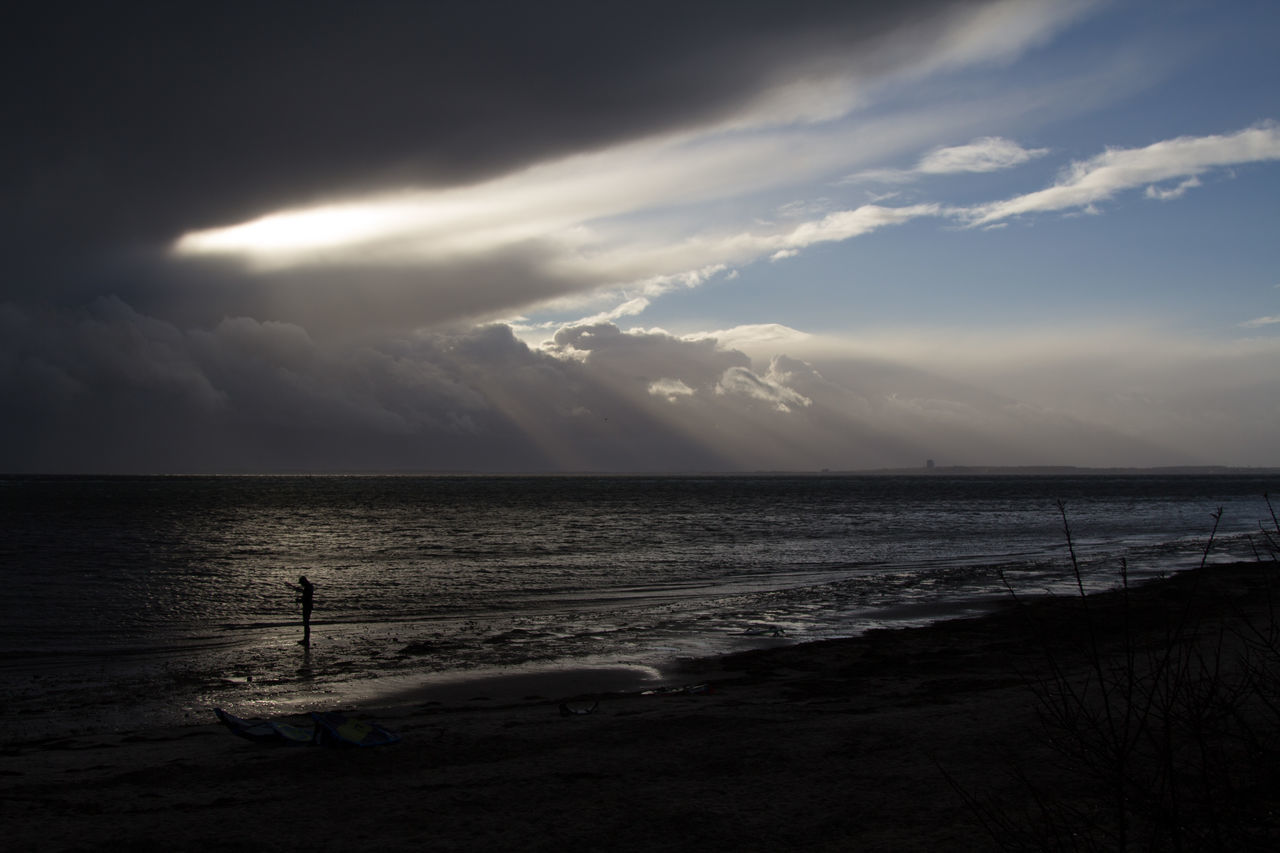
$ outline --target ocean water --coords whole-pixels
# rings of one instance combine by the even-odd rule
[[[467,674],[545,667],[623,666],[654,673],[679,658],[859,633],[878,626],[919,623],[981,611],[1006,596],[1004,578],[1023,595],[1071,591],[1061,500],[1090,587],[1114,586],[1122,558],[1136,577],[1197,566],[1221,508],[1211,561],[1253,559],[1259,525],[1272,523],[1263,493],[1275,491],[1275,478],[1260,476],[937,476],[425,477],[0,477],[0,581],[0,740],[14,740],[103,727],[122,728],[205,719],[214,704],[263,715],[368,700]],[[295,582],[304,573],[317,585],[312,650],[303,650]]]

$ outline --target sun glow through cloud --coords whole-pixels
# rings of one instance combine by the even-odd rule
[[[240,253],[257,256],[286,255],[346,246],[379,239],[406,227],[422,227],[429,219],[423,206],[390,201],[386,202],[339,204],[271,214],[239,225],[188,233],[176,241],[175,250],[180,254]]]
[[[846,210],[787,232],[748,227],[771,203],[767,194],[790,186],[828,183],[858,166],[977,123],[984,113],[1009,110],[1009,105],[973,103],[966,108],[930,109],[884,117],[863,116],[892,86],[960,68],[1010,60],[1091,9],[1093,2],[998,2],[950,13],[941,25],[917,35],[922,43],[904,42],[841,62],[825,61],[769,86],[731,115],[709,123],[542,163],[479,184],[443,189],[414,188],[277,211],[243,223],[185,233],[171,247],[178,258],[212,256],[237,260],[253,270],[271,271],[324,266],[422,265],[525,246],[539,250],[553,271],[612,283],[683,274],[717,264],[749,262],[763,255],[788,254],[844,217],[864,218],[870,211]],[[984,138],[964,146],[933,152],[921,168],[985,171],[1037,156],[1004,139]],[[699,207],[722,205],[732,199],[748,218],[744,221],[705,219],[692,239],[680,224]],[[899,214],[877,214],[887,223],[918,215],[916,207]],[[683,248],[671,241],[673,230],[682,236]]]

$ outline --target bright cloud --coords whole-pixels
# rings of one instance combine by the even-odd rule
[[[275,213],[233,226],[188,233],[173,245],[178,257],[220,256],[236,259],[259,271],[332,266],[431,266],[525,247],[553,274],[584,277],[596,282],[639,281],[653,276],[678,275],[710,265],[751,260],[763,253],[804,245],[815,229],[841,228],[839,215],[786,232],[714,234],[714,225],[685,240],[671,241],[667,218],[643,224],[617,221],[659,209],[672,210],[813,179],[850,158],[878,157],[933,127],[907,122],[829,134],[768,133],[709,141],[684,138],[645,142],[544,165],[473,187],[434,191],[414,190]],[[899,214],[880,213],[882,220]]]
[[[860,172],[843,179],[840,183],[879,182],[893,183],[914,181],[926,176],[966,173],[986,173],[1012,168],[1049,153],[1049,148],[1027,149],[1014,141],[999,137],[982,137],[964,145],[937,148],[923,156],[914,168],[908,169],[877,169]]]
[[[617,320],[629,316],[635,316],[641,314],[650,305],[650,300],[644,297],[638,297],[628,300],[612,309],[592,316],[581,319],[571,325],[593,325],[599,323]]]
[[[644,312],[656,298],[677,288],[694,287],[721,273],[761,260],[784,261],[817,244],[841,242],[921,218],[955,219],[971,227],[998,228],[1017,216],[1040,212],[1100,213],[1099,204],[1122,191],[1145,186],[1147,197],[1171,202],[1198,185],[1210,170],[1280,158],[1280,125],[1268,122],[1230,134],[1177,138],[1134,149],[1109,149],[1096,157],[1070,164],[1054,186],[1001,201],[960,208],[933,202],[896,206],[874,203],[823,213],[837,202],[830,198],[772,206],[782,216],[740,224],[707,222],[691,233],[673,229],[680,222],[651,213],[664,205],[683,205],[796,180],[816,169],[805,157],[779,157],[783,137],[771,132],[713,145],[700,136],[651,141],[542,165],[477,186],[430,192],[417,191],[269,215],[245,224],[185,235],[174,248],[180,254],[230,253],[267,268],[357,263],[427,265],[519,247],[537,274],[566,283],[561,297],[528,298],[553,311],[556,298],[570,311],[587,296],[612,292],[623,299],[616,307],[579,320],[580,325],[614,321]],[[986,136],[963,145],[931,149],[908,174],[919,179],[955,173],[982,173],[1013,167],[1048,154],[1002,137]],[[859,129],[866,156],[903,137],[901,125],[891,134]],[[810,141],[797,150],[833,156],[835,148]]]
[[[810,334],[779,324],[749,324],[728,329],[698,333],[685,337],[691,341],[709,340],[714,341],[724,348],[743,351],[757,358],[763,352],[792,351],[814,337]]]
[[[679,398],[691,396],[695,393],[693,389],[680,379],[662,378],[650,383],[648,389],[650,395],[664,398],[669,402],[675,403]]]
[[[984,137],[965,145],[938,149],[926,155],[918,164],[917,171],[924,174],[975,173],[985,173],[1013,167],[1047,154],[1049,149],[1027,149],[1015,142],[998,137]]]
[[[1181,198],[1188,190],[1202,185],[1198,177],[1194,176],[1183,181],[1174,187],[1170,188],[1163,188],[1152,185],[1146,188],[1145,196],[1152,199],[1166,201]]]
[[[763,377],[744,367],[732,367],[724,373],[716,387],[717,394],[739,395],[763,402],[779,412],[788,413],[795,407],[806,407],[812,404],[812,400],[769,377]]]
[[[1177,138],[1134,149],[1111,149],[1089,160],[1071,164],[1055,186],[1007,200],[975,207],[963,213],[973,225],[984,225],[1024,214],[1088,208],[1123,191],[1146,185],[1154,187],[1162,182],[1199,177],[1212,169],[1280,159],[1280,125],[1270,122],[1227,135]],[[1172,191],[1178,195],[1191,185],[1185,185]]]

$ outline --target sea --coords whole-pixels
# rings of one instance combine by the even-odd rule
[[[1117,586],[1123,567],[1132,582],[1200,565],[1257,559],[1275,522],[1266,498],[1280,483],[1274,474],[1161,475],[1137,474],[984,475],[933,472],[916,475],[550,476],[0,476],[0,742],[20,742],[86,732],[210,722],[217,705],[253,717],[392,701],[437,685],[498,673],[616,669],[657,685],[684,659],[828,638],[985,612],[1011,596],[1074,595],[1074,564],[1088,590]],[[301,647],[300,574],[316,585],[311,649]]]

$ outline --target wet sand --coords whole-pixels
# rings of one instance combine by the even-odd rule
[[[876,631],[859,638],[789,646],[694,662],[665,677],[671,689],[640,691],[646,672],[592,670],[461,682],[354,711],[403,735],[401,744],[374,749],[271,748],[237,738],[213,722],[173,729],[6,744],[0,757],[0,814],[9,850],[719,850],[989,850],[1001,833],[1024,831],[1039,839],[1053,833],[1033,806],[1032,785],[1094,809],[1089,779],[1064,757],[1059,735],[1037,717],[1034,684],[1051,662],[1083,678],[1088,671],[1087,645],[1110,657],[1127,635],[1149,651],[1169,641],[1171,627],[1192,617],[1200,638],[1229,636],[1228,657],[1243,647],[1239,628],[1269,623],[1276,564],[1249,564],[1188,572],[1130,591],[1127,607],[1115,592],[1081,600],[1067,596],[928,627]],[[1241,776],[1236,791],[1251,792],[1248,838],[1272,845],[1279,839],[1277,788]],[[993,816],[1006,824],[994,837],[984,822]]]

